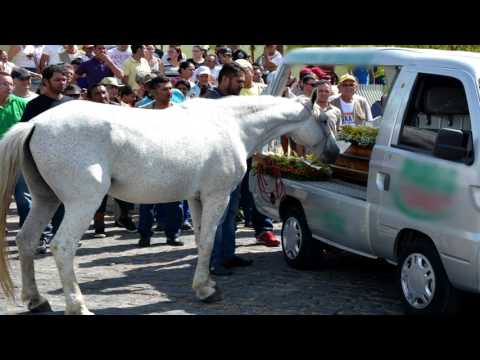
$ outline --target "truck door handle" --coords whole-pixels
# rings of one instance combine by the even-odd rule
[[[376,185],[378,190],[381,191],[389,191],[390,181],[390,175],[385,173],[379,172],[378,171],[376,178]]]

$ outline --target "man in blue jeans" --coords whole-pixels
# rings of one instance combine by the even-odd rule
[[[252,157],[247,160],[247,171],[241,183],[241,189],[240,206],[243,208],[245,217],[245,225],[249,227],[253,227],[255,231],[255,235],[257,242],[266,246],[271,247],[279,246],[280,242],[276,238],[273,232],[273,225],[272,220],[259,212],[256,207],[248,185],[250,172],[252,167]],[[245,89],[253,89],[253,67],[246,59],[240,59],[235,61],[243,70],[245,73]],[[251,96],[255,94],[255,92],[249,91],[241,91],[240,96]]]
[[[251,224],[254,229],[257,243],[270,247],[275,247],[279,246],[280,242],[273,233],[273,224],[272,219],[259,212],[257,209],[248,185],[250,172],[252,167],[252,157],[247,160],[247,171],[241,183],[241,200],[243,203],[244,209],[247,208],[251,211],[251,216],[249,220],[251,220]]]
[[[240,195],[240,183],[230,196],[230,200],[216,232],[210,264],[210,273],[219,276],[227,276],[232,274],[230,268],[247,266],[251,265],[254,261],[244,259],[235,254],[235,245],[236,215],[239,207]],[[245,74],[243,69],[237,64],[224,64],[219,73],[218,80],[218,87],[207,90],[205,98],[216,99],[230,95],[239,95],[240,91],[245,83]]]
[[[163,209],[166,219],[165,232],[167,239],[167,244],[173,246],[183,246],[183,242],[176,240],[180,235],[182,226],[184,221],[182,201],[158,204],[144,204],[140,205],[140,216],[138,228],[140,235],[139,247],[149,247],[152,234],[153,216],[154,206],[159,207],[160,213]],[[151,93],[155,100],[142,108],[149,109],[165,109],[173,105],[171,101],[172,95],[172,85],[170,81],[167,77],[161,75],[150,81]]]
[[[182,246],[185,244],[181,241],[177,240],[181,233],[181,227],[183,223],[183,209],[182,202],[170,202],[172,203],[152,204],[140,204],[138,230],[140,236],[140,240],[138,244],[139,247],[150,247],[151,237],[153,235],[152,228],[154,217],[153,212],[155,207],[161,208],[164,210],[166,217],[165,233],[167,240],[167,244],[173,246]]]

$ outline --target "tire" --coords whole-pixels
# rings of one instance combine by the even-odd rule
[[[283,220],[281,235],[282,249],[284,257],[288,265],[296,269],[311,269],[316,268],[319,264],[319,259],[321,255],[321,247],[319,241],[313,239],[310,229],[309,229],[302,209],[296,206],[288,209]]]
[[[403,305],[405,306],[407,314],[412,315],[453,315],[457,313],[460,307],[460,292],[453,287],[448,278],[438,253],[435,247],[429,240],[417,238],[409,241],[401,251],[399,258],[399,265],[397,271],[397,279]]]

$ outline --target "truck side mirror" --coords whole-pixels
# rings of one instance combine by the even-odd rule
[[[462,161],[470,165],[473,161],[473,141],[470,131],[464,131],[456,129],[445,128],[440,130],[437,136],[433,151],[433,156],[443,159],[454,161]]]

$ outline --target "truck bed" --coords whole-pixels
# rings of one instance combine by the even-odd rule
[[[355,198],[360,200],[367,201],[367,187],[347,182],[337,179],[332,179],[328,181],[298,181],[286,179],[283,179],[285,186],[302,190],[307,190],[312,192],[316,192],[319,190],[325,190],[336,193]]]

